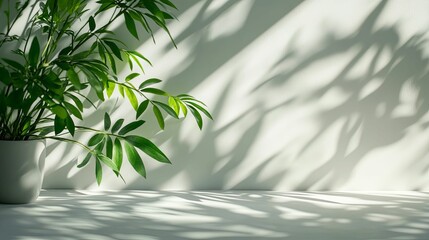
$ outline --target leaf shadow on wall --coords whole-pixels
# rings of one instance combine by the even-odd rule
[[[376,29],[375,23],[388,1],[382,1],[365,20],[353,35],[341,38],[333,35],[326,36],[327,41],[320,46],[320,51],[297,63],[295,68],[272,78],[264,82],[254,92],[283,85],[292,77],[305,69],[309,66],[325,59],[353,48],[359,48],[358,53],[347,63],[345,68],[328,84],[296,100],[303,101],[316,101],[327,95],[333,88],[349,95],[346,100],[333,108],[322,111],[317,117],[320,124],[319,130],[302,147],[297,156],[297,160],[320,139],[330,129],[341,120],[342,126],[336,142],[336,151],[327,161],[308,173],[302,182],[296,185],[295,190],[317,189],[322,190],[339,189],[349,180],[355,169],[362,159],[373,151],[396,143],[403,140],[410,128],[417,128],[421,131],[425,130],[427,123],[422,125],[422,119],[428,111],[428,106],[429,74],[427,68],[429,59],[423,55],[424,45],[428,41],[419,34],[412,36],[403,45],[399,42],[400,34],[395,25]],[[411,114],[398,114],[398,108],[401,104],[401,91],[409,85],[413,86],[418,91],[415,111]],[[418,154],[407,171],[421,173],[416,178],[422,176],[429,163],[424,157],[427,151]],[[365,74],[355,76],[350,73],[353,69],[372,49],[375,53]],[[362,97],[362,93],[369,84],[381,80],[379,86],[367,95]],[[375,69],[382,61],[382,55],[386,52],[390,53],[391,57],[380,69]],[[353,138],[358,135],[357,146],[353,147]],[[420,190],[419,182],[415,182],[415,190]],[[416,166],[421,169],[412,169]]]
[[[173,166],[163,166],[151,171],[147,180],[143,181],[138,180],[127,184],[126,188],[133,189],[156,189],[173,188],[168,184],[176,177],[184,177],[186,182],[178,188],[193,189],[268,189],[278,183],[287,171],[280,171],[267,178],[263,179],[258,177],[264,170],[264,166],[274,160],[278,153],[274,153],[256,166],[256,171],[246,174],[244,179],[237,180],[234,184],[228,183],[230,178],[240,169],[243,164],[242,160],[249,155],[249,150],[255,147],[256,140],[261,133],[261,126],[264,122],[264,115],[275,109],[265,109],[257,104],[250,110],[246,111],[226,125],[218,129],[215,128],[212,122],[206,121],[205,129],[202,133],[201,138],[195,146],[191,146],[180,140],[180,132],[184,129],[177,122],[167,121],[171,126],[167,134],[160,137],[161,142],[168,141],[170,146],[174,147],[170,150],[173,161]],[[202,80],[206,79],[223,65],[250,45],[261,35],[299,6],[302,1],[291,1],[286,4],[282,1],[273,1],[268,4],[261,1],[253,1],[248,13],[241,13],[247,17],[240,29],[233,33],[215,40],[209,40],[206,29],[223,13],[229,10],[242,1],[228,1],[209,16],[204,16],[211,2],[207,1],[189,27],[177,37],[178,45],[191,35],[198,35],[198,40],[193,49],[192,62],[188,68],[175,75],[166,83],[165,88],[177,92],[189,92],[200,84]],[[222,154],[218,153],[215,146],[219,136],[232,129],[239,127],[241,118],[254,116],[252,123],[244,129],[240,129],[239,141],[232,147],[230,152]],[[221,93],[214,104],[209,106],[215,121],[220,118],[228,97],[234,94],[234,88],[231,86],[235,79],[231,77],[227,84],[219,92]]]
[[[222,128],[214,130],[211,123],[198,144],[191,150],[176,137],[182,128],[177,127],[171,139],[174,150],[172,154],[177,161],[172,169],[161,167],[152,172],[152,178],[148,180],[149,186],[154,188],[163,187],[165,177],[172,179],[179,173],[184,174],[189,189],[284,189],[281,183],[293,169],[289,169],[287,165],[283,166],[269,177],[263,177],[262,173],[271,162],[282,156],[282,152],[274,152],[271,157],[252,166],[252,171],[246,171],[247,166],[243,159],[249,156],[251,149],[257,148],[256,140],[261,133],[261,125],[266,121],[265,117],[268,113],[297,103],[316,101],[335,89],[347,94],[347,99],[334,107],[322,111],[315,117],[319,123],[319,130],[307,141],[301,144],[301,148],[293,161],[300,161],[303,154],[316,144],[326,132],[336,124],[342,124],[337,137],[335,151],[325,162],[307,172],[298,183],[288,188],[288,190],[307,190],[311,189],[324,190],[340,189],[350,180],[353,173],[365,157],[375,151],[402,141],[410,130],[424,131],[427,125],[423,117],[428,111],[428,58],[424,56],[425,39],[422,34],[417,33],[402,43],[400,33],[396,25],[379,28],[375,25],[388,1],[381,1],[367,17],[353,34],[343,37],[327,32],[319,51],[296,63],[296,67],[268,79],[250,93],[267,92],[285,84],[291,78],[315,64],[338,54],[344,53],[352,49],[358,49],[357,53],[329,83],[303,96],[298,96],[274,107],[265,109],[261,104],[256,103],[251,110],[245,112]],[[216,152],[216,143],[222,133],[231,128],[239,128],[240,120],[249,116],[256,118],[246,130],[241,129],[240,139],[228,154],[222,155]],[[416,179],[421,178],[428,168],[427,151],[417,152],[406,171]],[[401,113],[399,107],[402,103],[401,96],[403,90],[410,86],[416,89],[418,95],[413,113]],[[220,117],[227,97],[234,94],[232,85],[228,85],[223,90],[214,107],[214,117]],[[372,54],[371,60],[366,72],[357,76],[349,73],[366,57]],[[372,83],[380,84],[376,89],[364,96],[365,88]],[[184,89],[187,85],[176,85],[172,80],[166,87]],[[410,184],[415,186],[415,190],[420,190],[424,183],[416,181]],[[286,61],[294,54],[292,49],[278,64]],[[383,56],[388,52],[390,59],[383,63]],[[133,188],[142,187],[139,183],[129,185]],[[204,80],[204,75],[196,77]],[[226,45],[222,42],[217,48]],[[226,62],[229,58],[225,58],[222,62]],[[190,73],[184,71],[183,76]],[[353,143],[357,136],[357,144]]]
[[[284,189],[282,184],[294,170],[287,163],[281,164],[288,146],[252,163],[248,166],[244,159],[252,159],[251,150],[259,147],[256,140],[263,132],[262,126],[267,123],[267,115],[298,103],[316,101],[327,95],[333,89],[338,89],[348,95],[347,99],[334,107],[321,111],[316,117],[319,123],[319,130],[300,146],[298,153],[292,159],[295,163],[300,161],[305,153],[310,150],[323,135],[336,124],[340,123],[342,127],[335,143],[336,149],[332,156],[323,163],[302,176],[302,181],[289,185],[288,190],[305,190],[312,189],[325,190],[341,188],[365,156],[374,151],[401,141],[411,127],[427,128],[428,123],[420,123],[428,108],[428,59],[423,56],[424,38],[417,34],[400,44],[400,33],[396,25],[379,28],[374,26],[388,1],[381,1],[362,23],[354,34],[343,37],[327,31],[318,51],[299,61],[292,68],[273,76],[267,75],[260,85],[249,92],[250,95],[262,92],[267,93],[287,84],[290,79],[317,63],[322,62],[331,57],[348,51],[352,48],[358,48],[358,52],[346,65],[335,78],[327,84],[309,92],[308,94],[287,99],[279,104],[269,107],[258,101],[253,106],[220,128],[215,128],[214,124],[207,121],[200,140],[194,146],[182,141],[179,136],[184,127],[176,121],[167,120],[167,132],[156,135],[157,127],[153,121],[146,124],[147,133],[153,136],[158,144],[168,143],[172,148],[168,150],[173,161],[173,166],[164,165],[149,171],[147,180],[140,178],[131,181],[122,188],[135,189],[158,189],[171,188],[171,181],[183,181],[179,178],[186,179],[180,189]],[[297,7],[302,1],[273,1],[268,4],[258,1],[253,2],[242,26],[235,32],[214,40],[208,39],[206,30],[221,14],[234,7],[239,1],[228,1],[208,16],[205,15],[210,2],[205,2],[189,26],[175,38],[179,46],[192,35],[197,39],[190,54],[183,63],[184,67],[170,77],[164,85],[165,89],[174,93],[192,91],[211,75]],[[402,89],[410,84],[419,91],[416,109],[411,115],[395,115]],[[226,99],[234,94],[234,83],[236,76],[228,76],[228,83],[222,89],[214,104],[209,106],[215,119],[223,118],[223,110],[227,103]],[[239,140],[231,146],[229,152],[219,153],[216,146],[221,136],[230,130],[237,130]],[[89,166],[72,176],[71,182],[80,181],[78,188],[85,188],[94,184],[93,165]],[[418,155],[409,170],[423,175],[429,167],[429,162],[424,158],[425,152]],[[353,68],[369,54],[375,52],[366,73],[358,76],[349,74]],[[295,54],[292,46],[272,69],[288,62]],[[378,81],[380,85],[374,91],[363,97],[359,94],[370,84]],[[89,123],[95,125],[102,121],[102,113],[94,113],[91,117]],[[183,2],[182,12],[193,7],[194,1]],[[76,166],[67,163],[59,172],[67,173]],[[125,35],[126,28],[122,25],[115,30],[119,36]],[[349,151],[354,136],[359,136],[357,147]],[[267,177],[267,168],[270,164],[278,169]],[[383,63],[382,57],[387,51],[391,57],[387,63]],[[130,41],[132,47],[139,47],[138,41]],[[245,124],[243,119],[253,119]],[[420,190],[419,183],[416,183],[416,190]],[[301,167],[305,167],[305,163],[301,163]],[[375,68],[381,64],[381,69]]]
[[[211,13],[209,17],[205,16],[211,2],[206,0],[190,25],[178,35],[174,37],[179,47],[191,35],[197,35],[199,40],[192,49],[192,55],[188,59],[187,67],[173,76],[165,84],[165,89],[174,93],[189,92],[215,71],[229,59],[233,57],[254,41],[260,35],[299,5],[302,1],[291,1],[286,4],[282,1],[274,1],[268,6],[260,1],[251,2],[249,13],[242,13],[247,17],[242,28],[229,35],[207,43],[205,29],[223,13],[243,1],[229,1]],[[220,180],[203,182],[198,180],[212,174],[213,169],[216,165],[218,154],[213,147],[213,143],[217,136],[225,130],[214,131],[212,123],[207,120],[200,144],[192,148],[179,140],[178,136],[183,127],[179,125],[180,122],[167,120],[167,133],[156,136],[156,143],[161,144],[167,141],[172,142],[175,147],[171,152],[171,157],[174,162],[173,166],[163,166],[153,170],[149,170],[147,181],[141,178],[128,182],[124,188],[133,189],[158,189],[165,184],[166,176],[173,177],[178,174],[183,173],[189,177],[191,183],[196,186],[186,186],[186,188],[199,189],[216,188],[224,184],[224,179],[232,170],[240,165],[240,161],[243,156],[247,155],[246,150],[251,147],[260,130],[259,126],[262,122],[262,116],[242,135],[245,140],[234,148],[239,150],[239,154],[235,156],[223,156],[231,159],[223,169],[210,178]],[[44,187],[57,188],[64,184],[71,186],[77,183],[77,188],[86,188],[94,184],[92,171],[93,167],[92,163],[72,176],[68,177],[71,183],[52,181],[61,175],[69,173],[75,167],[73,163],[68,163],[61,168],[51,172],[51,181]],[[216,118],[230,89],[226,86],[223,94],[215,105],[209,107]],[[91,113],[85,122],[91,126],[98,125],[102,118],[102,111]],[[150,135],[156,135],[158,127],[155,122],[149,122],[144,125]],[[127,36],[125,25],[120,25],[113,31],[119,36]],[[180,12],[194,6],[195,2],[187,1],[180,6]],[[124,39],[129,44],[131,49],[139,47],[139,41]],[[253,188],[257,183],[253,178],[242,188]],[[267,180],[271,185],[278,181],[281,174],[277,174],[271,179]],[[271,11],[262,22],[258,16],[263,16],[267,11]],[[146,37],[141,37],[140,42],[152,41]],[[207,52],[216,52],[218,53],[207,58]],[[124,70],[127,65],[123,64],[117,68]],[[207,157],[204,161],[197,160],[203,155]],[[72,146],[68,146],[64,153],[70,150]],[[261,183],[259,189],[268,184]],[[255,110],[253,113],[249,112],[248,114],[254,114],[259,111]],[[233,127],[234,123],[224,128]],[[215,51],[215,49],[222,49],[222,51]],[[180,81],[175,81],[171,79],[180,79]],[[185,161],[192,158],[192,162]]]

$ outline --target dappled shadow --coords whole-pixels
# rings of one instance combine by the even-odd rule
[[[219,128],[209,124],[204,134],[192,149],[179,138],[181,127],[177,127],[168,134],[173,149],[172,156],[176,158],[174,169],[167,167],[161,167],[152,172],[154,177],[146,182],[154,189],[170,186],[166,184],[177,175],[184,174],[179,180],[185,179],[183,189],[295,189],[299,190],[314,189],[324,190],[341,189],[348,183],[359,163],[374,151],[401,142],[412,129],[423,131],[426,127],[424,117],[428,109],[427,99],[428,85],[428,58],[424,54],[426,39],[418,32],[405,41],[400,41],[401,37],[396,25],[377,27],[375,25],[388,1],[381,1],[350,36],[341,36],[329,31],[322,36],[319,51],[307,53],[307,57],[297,61],[277,75],[266,76],[256,87],[251,90],[250,94],[268,95],[281,87],[287,86],[289,80],[311,67],[335,56],[348,53],[352,50],[357,53],[347,62],[339,64],[345,66],[326,84],[316,84],[302,95],[292,94],[290,98],[273,107],[265,107],[263,101],[255,102],[250,109],[241,109],[241,113],[227,124]],[[254,159],[258,156],[250,156],[254,149],[267,147],[257,145],[257,140],[263,133],[263,125],[267,124],[269,113],[279,110],[286,112],[288,107],[305,105],[328,97],[334,93],[339,92],[346,97],[327,106],[320,105],[320,109],[312,117],[318,124],[317,130],[306,136],[307,140],[300,142],[297,153],[289,160],[301,168],[305,168],[305,162],[299,163],[302,157],[323,141],[322,137],[335,127],[340,129],[335,140],[329,143],[334,150],[333,154],[318,166],[312,165],[300,178],[300,182],[287,176],[294,169],[285,157],[290,142],[277,152],[270,152],[268,160]],[[238,76],[232,75],[217,96],[217,101],[212,105],[215,119],[224,119],[229,117],[221,114],[228,105],[227,99],[237,91],[234,84]],[[223,153],[216,149],[224,134],[229,131],[238,132],[237,140],[229,147],[230,151]],[[193,63],[192,68],[178,75],[178,78],[195,79],[203,72]],[[280,67],[286,65],[295,54],[293,49],[287,49],[283,58],[273,65],[273,72]],[[414,157],[413,164],[427,168],[428,163],[425,152]],[[171,80],[166,87],[184,89],[194,84],[179,84]],[[271,162],[278,168],[267,177],[261,176]],[[417,93],[414,107],[410,107],[408,98],[413,94],[406,91],[411,89]],[[208,62],[196,61],[197,65],[206,65],[204,69],[213,67]],[[365,62],[366,70],[359,74],[353,71],[362,66]],[[131,188],[138,188],[142,183],[131,184]],[[232,58],[229,50],[225,51],[231,58],[224,58],[223,62]],[[200,75],[201,79],[209,76],[212,72],[207,72],[207,76]],[[196,56],[205,50],[201,49],[195,52]],[[420,182],[413,184],[418,191]],[[286,179],[293,182],[283,186]],[[212,43],[208,42],[203,45],[208,48]],[[427,173],[423,170],[418,170],[422,175]],[[235,46],[234,49],[240,50],[243,48]],[[231,38],[241,38],[232,34]],[[315,75],[314,82],[319,81]],[[241,29],[246,29],[247,23]]]
[[[126,191],[120,192],[56,191],[43,191],[37,202],[29,205],[0,205],[0,230],[2,238],[14,240],[27,238],[36,239],[200,239],[318,239],[324,240],[339,239],[361,240],[378,239],[395,239],[424,240],[429,233],[428,194],[404,192],[400,193],[329,193],[293,192],[289,193],[269,192],[204,192]]]
[[[326,42],[321,45],[320,52],[313,53],[301,61],[292,70],[282,73],[282,77],[277,77],[264,83],[264,88],[275,87],[291,78],[309,66],[330,57],[355,48],[357,53],[345,66],[334,79],[324,86],[309,92],[306,96],[299,96],[298,102],[316,101],[331,93],[330,91],[338,91],[347,96],[343,102],[339,102],[335,107],[321,111],[316,117],[319,122],[319,131],[314,134],[307,143],[303,143],[298,158],[336,124],[340,121],[342,126],[337,138],[336,151],[329,160],[309,173],[307,178],[294,189],[304,190],[316,188],[322,190],[339,189],[349,180],[355,168],[363,158],[374,150],[391,145],[402,140],[410,128],[417,124],[428,111],[427,96],[428,65],[429,59],[423,55],[425,39],[419,34],[413,36],[404,43],[399,45],[400,34],[395,26],[379,28],[375,28],[375,23],[388,1],[382,1],[358,28],[355,34],[341,38],[332,35],[325,37]],[[401,93],[408,87],[414,87],[418,93],[415,108],[405,112],[401,111],[402,104]],[[350,73],[368,55],[372,56],[366,71],[360,75]],[[383,54],[390,57],[388,61],[382,61]],[[371,84],[375,85],[374,89],[367,90]],[[415,159],[421,159],[420,155]]]
[[[418,32],[404,39],[397,23],[389,25],[376,24],[389,2],[382,1],[375,5],[354,29],[346,34],[326,26],[320,30],[316,48],[306,52],[296,46],[300,40],[300,29],[293,32],[286,28],[290,15],[296,13],[303,4],[299,1],[272,1],[268,4],[261,1],[226,1],[213,8],[210,1],[185,1],[178,6],[187,26],[180,25],[173,36],[185,55],[176,60],[170,56],[174,50],[171,44],[161,41],[153,48],[161,50],[141,49],[157,56],[168,55],[171,59],[161,61],[165,66],[152,73],[166,76],[163,88],[172,93],[190,92],[207,103],[216,121],[206,123],[202,133],[190,133],[188,124],[167,119],[166,131],[160,133],[150,114],[143,115],[149,119],[140,132],[162,146],[173,161],[173,165],[156,165],[145,159],[148,170],[148,180],[140,178],[129,169],[124,169],[127,186],[110,174],[105,179],[107,188],[150,189],[192,189],[327,190],[347,188],[358,168],[372,154],[405,141],[411,132],[426,131],[429,121],[425,118],[428,108],[429,75],[426,37]],[[94,186],[93,164],[80,171],[73,171],[76,155],[70,155],[70,148],[65,148],[63,156],[52,154],[51,158],[61,159],[68,163],[50,170],[48,187],[65,187],[86,188]],[[418,179],[425,175],[429,166],[427,151],[415,151],[401,164],[409,166],[406,173]],[[101,123],[104,111],[90,113],[87,124],[94,127]],[[398,188],[425,190],[426,183],[411,180]],[[314,67],[329,63],[339,67],[332,76],[325,77],[322,67]],[[138,48],[150,41],[147,37],[141,37],[141,41],[126,39],[132,48]],[[277,49],[266,47],[283,35],[290,37]],[[118,117],[130,117],[119,107],[107,109]],[[216,26],[228,23],[239,22],[232,32]],[[377,186],[361,184],[357,188],[383,189],[382,179]],[[120,36],[125,35],[126,28],[122,24],[114,30]],[[300,82],[302,75],[309,72],[315,75]],[[377,179],[373,172],[371,176],[361,174],[356,179],[370,177]],[[275,30],[280,33],[272,40],[269,33]],[[57,182],[61,175],[67,175],[68,180]],[[348,60],[331,60],[346,55]],[[241,19],[232,21],[228,13]],[[265,46],[262,50],[255,47],[258,43]],[[371,162],[376,170],[381,164]],[[261,62],[268,62],[259,69]],[[380,159],[380,163],[386,163],[386,159]],[[250,77],[245,82],[243,76]]]
[[[225,63],[225,59],[229,59],[238,54],[259,36],[299,5],[302,1],[291,1],[286,4],[281,1],[275,1],[268,6],[261,2],[227,1],[214,10],[210,10],[211,2],[197,3],[189,1],[180,5],[180,11],[185,11],[199,5],[199,10],[188,27],[174,37],[180,49],[184,41],[191,37],[197,39],[190,55],[186,60],[188,67],[170,76],[164,86],[165,89],[173,93],[190,92],[205,79]],[[149,180],[138,179],[130,182],[125,186],[121,184],[120,188],[125,187],[129,189],[140,188],[143,181],[144,188],[155,189],[162,187],[165,183],[165,175],[172,177],[183,172],[189,176],[192,189],[206,189],[210,188],[217,189],[219,185],[225,185],[225,180],[234,168],[238,167],[243,157],[247,155],[246,150],[253,144],[259,133],[259,127],[264,119],[261,114],[254,123],[243,136],[246,140],[236,147],[238,154],[232,158],[233,152],[223,157],[216,152],[212,144],[218,135],[237,124],[233,123],[218,131],[214,131],[212,123],[207,122],[205,131],[202,136],[201,145],[192,148],[181,142],[178,137],[183,128],[173,121],[167,120],[167,132],[157,136],[156,142],[162,144],[168,141],[176,144],[177,149],[171,149],[171,157],[174,162],[173,167],[165,166],[149,171]],[[50,147],[51,153],[50,157],[60,164],[49,169],[45,183],[45,188],[66,188],[73,187],[81,189],[87,188],[94,184],[92,171],[93,165],[89,165],[82,171],[77,172],[73,171],[77,159],[76,155],[69,154],[78,152],[69,145],[63,147],[62,154],[55,150],[58,145],[54,144]],[[233,32],[213,38],[209,36],[207,29],[216,21],[219,16],[234,9],[243,9],[243,4],[248,12],[243,12],[242,26]],[[85,120],[86,124],[92,127],[99,125],[102,121],[103,111],[109,109],[101,109],[101,111],[89,113]],[[145,136],[154,136],[158,133],[156,123],[149,121],[143,129]],[[258,184],[262,190],[268,184],[249,179],[250,182],[244,181],[239,187],[245,189],[253,188]],[[219,102],[209,107],[216,119],[221,110],[223,101],[228,95],[219,97]],[[141,40],[129,39],[123,39],[133,48],[138,48],[142,41],[152,41],[146,36],[140,36]],[[217,172],[213,173],[218,157],[233,160],[222,167],[218,168]],[[191,166],[184,159],[197,159],[202,154],[206,154],[207,159]],[[126,30],[123,24],[114,30],[118,36],[125,36]],[[266,181],[271,185],[278,181],[281,177],[281,172]],[[158,45],[154,48],[160,47],[162,53],[172,50],[172,45]],[[213,176],[213,181],[207,182],[197,181],[202,177],[209,175]],[[65,181],[57,181],[60,177],[66,175],[70,184]],[[206,58],[207,51],[218,53]],[[259,114],[260,107],[248,114]],[[269,13],[263,21],[259,21],[259,17]],[[110,110],[114,115],[117,110],[124,110],[119,108]],[[120,65],[119,69],[125,69],[125,65]],[[227,87],[224,91],[231,93]],[[221,48],[223,51],[214,51]]]

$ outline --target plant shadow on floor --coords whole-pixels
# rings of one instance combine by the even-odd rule
[[[365,239],[396,239],[423,240],[429,232],[429,219],[427,202],[429,195],[421,193],[394,193],[390,194],[362,193],[330,193],[296,192],[285,193],[273,192],[206,192],[202,191],[190,192],[181,191],[177,192],[137,191],[91,193],[75,191],[52,191],[44,191],[38,201],[28,205],[0,205],[0,230],[4,239],[109,239],[295,239],[319,239],[323,240],[340,239],[360,240]]]

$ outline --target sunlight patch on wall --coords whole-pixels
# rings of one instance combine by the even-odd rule
[[[254,2],[253,0],[249,0],[245,1],[238,1],[231,7],[227,10],[222,12],[222,14],[215,19],[208,27],[207,31],[209,32],[207,37],[209,41],[213,41],[219,38],[231,35],[242,28],[246,20],[249,13],[250,9]],[[216,5],[221,4],[214,1],[208,7],[207,11],[210,12],[212,5]]]
[[[322,109],[333,109],[340,106],[341,105],[353,94],[347,91],[346,91],[339,87],[334,87],[329,89],[328,89],[324,95],[319,99],[319,104]]]
[[[418,105],[417,100],[418,102],[418,95],[416,90],[412,83],[409,81],[405,83],[401,89],[399,96],[399,104],[393,110],[391,114],[393,119],[394,118],[407,117],[411,117],[416,114],[417,109],[416,108]]]

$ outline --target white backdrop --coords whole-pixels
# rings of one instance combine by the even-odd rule
[[[177,16],[179,20],[168,24],[179,48],[173,48],[164,32],[156,32],[157,45],[147,38],[140,42],[131,39],[126,40],[155,64],[153,68],[147,67],[146,76],[166,79],[162,87],[173,93],[188,92],[207,103],[215,119],[212,123],[206,120],[204,131],[199,131],[193,119],[176,121],[168,118],[166,130],[160,133],[151,115],[146,115],[149,121],[138,133],[151,137],[171,158],[173,165],[164,165],[147,158],[148,179],[140,178],[126,162],[123,171],[127,185],[105,170],[102,186],[96,187],[93,163],[80,170],[75,167],[77,158],[81,152],[80,147],[49,143],[44,188],[113,189],[173,189],[178,190],[201,189],[316,190],[429,190],[429,117],[428,113],[429,87],[429,34],[429,1],[322,0],[300,1],[271,0],[211,1],[182,0],[177,2],[179,9]],[[88,108],[87,125],[101,128],[103,112],[108,110],[117,118],[124,117],[131,120],[134,115],[126,104],[114,107],[115,99],[94,112]],[[122,24],[116,30],[120,35],[126,31]]]

